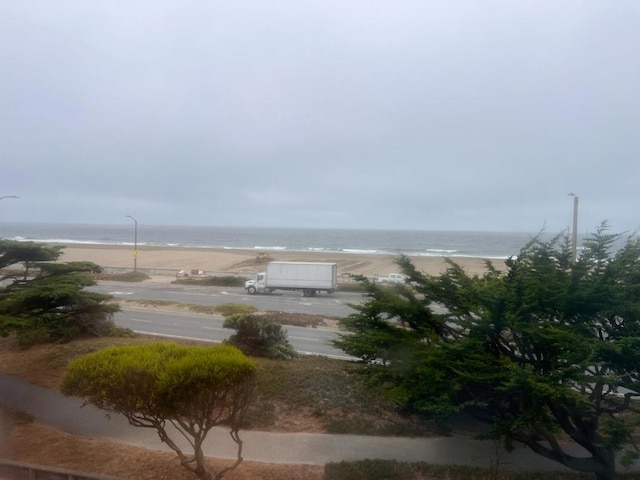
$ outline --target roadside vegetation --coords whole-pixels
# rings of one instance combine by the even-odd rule
[[[145,308],[155,308],[159,309],[166,308],[174,308],[180,310],[185,310],[194,313],[209,315],[220,315],[225,317],[233,315],[254,313],[256,311],[255,307],[247,305],[232,303],[228,303],[213,305],[204,305],[189,303],[184,303],[166,300],[136,300],[120,299],[119,301],[122,306],[141,306]]]
[[[151,278],[147,274],[140,272],[132,272],[114,273],[106,273],[102,272],[94,274],[95,279],[98,280],[119,281],[124,282],[142,282]]]

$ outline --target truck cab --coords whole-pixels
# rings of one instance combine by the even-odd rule
[[[245,289],[249,294],[262,293],[266,292],[270,293],[271,290],[267,290],[265,287],[266,279],[266,272],[261,272],[256,275],[255,279],[249,280],[245,282]]]

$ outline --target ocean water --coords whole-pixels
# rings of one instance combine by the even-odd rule
[[[517,232],[468,232],[325,229],[268,228],[151,225],[137,224],[137,245],[209,248],[252,249],[259,251],[310,251],[379,254],[403,254],[411,256],[473,257],[502,259],[517,255],[519,251],[536,234]],[[1,223],[0,224],[0,238],[48,243],[68,243],[107,245],[134,245],[135,225],[131,222],[117,225]]]

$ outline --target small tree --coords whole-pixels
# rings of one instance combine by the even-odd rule
[[[124,415],[131,425],[156,429],[161,440],[177,453],[182,466],[203,480],[220,479],[230,470],[235,468],[242,462],[242,442],[239,436],[239,430],[253,391],[256,364],[234,347],[223,345],[211,347],[187,346],[165,343],[155,343],[141,346],[113,347],[84,356],[70,363],[61,387],[64,394],[78,396],[102,409]],[[207,470],[202,445],[212,427],[223,424],[229,426],[231,437],[238,447],[236,461],[214,475]],[[194,453],[186,455],[167,429],[167,421],[188,441]]]
[[[413,285],[387,289],[365,282],[370,299],[342,323],[350,333],[334,343],[346,352],[362,358],[375,381],[387,387],[389,397],[407,409],[441,417],[464,411],[490,424],[489,437],[503,439],[508,447],[518,441],[545,457],[582,472],[592,472],[601,480],[615,479],[616,452],[622,452],[623,462],[630,462],[638,456],[630,434],[638,422],[640,386],[640,242],[632,237],[614,254],[612,246],[619,236],[607,234],[604,225],[584,243],[585,249],[577,262],[572,262],[571,245],[566,235],[545,243],[537,237],[522,249],[518,257],[507,260],[507,272],[498,271],[488,262],[485,275],[472,277],[451,260],[445,273],[434,278],[418,272],[406,256],[397,261]],[[569,454],[561,438],[567,439],[584,448],[590,456],[580,457]]]
[[[294,349],[288,340],[286,330],[278,323],[272,320],[265,319],[258,315],[246,314],[238,314],[226,318],[223,327],[236,330],[236,333],[231,336],[228,340],[229,343],[241,349],[245,354],[270,358],[286,360],[295,358],[297,355]]]
[[[20,342],[26,344],[42,341],[64,341],[87,335],[101,335],[110,334],[114,329],[112,314],[119,310],[118,304],[108,304],[111,296],[89,291],[84,288],[95,284],[95,280],[91,274],[100,270],[99,266],[91,262],[53,263],[61,254],[62,247],[4,240],[0,242],[0,267],[4,268],[21,263],[24,267],[20,275],[8,274],[3,279],[13,279],[13,283],[0,292],[0,335],[7,335],[12,332],[16,333]]]

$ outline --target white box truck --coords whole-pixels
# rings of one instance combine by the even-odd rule
[[[301,262],[271,262],[267,264],[266,271],[257,274],[255,280],[250,280],[245,283],[245,289],[249,294],[262,293],[270,293],[276,290],[301,290],[304,296],[313,296],[320,292],[334,293],[337,288],[337,263]]]

